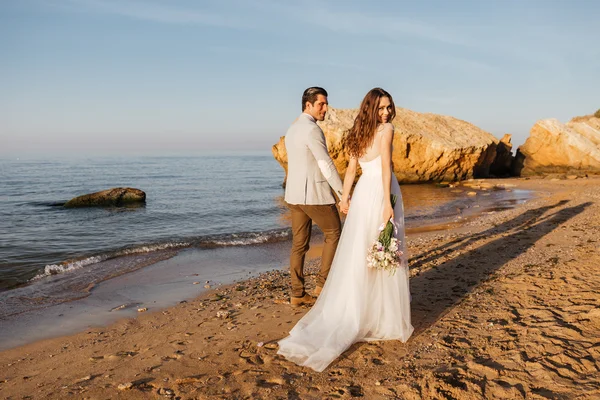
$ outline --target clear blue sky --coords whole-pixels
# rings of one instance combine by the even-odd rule
[[[575,116],[593,112],[600,107],[600,1],[505,0],[445,1],[399,1],[171,0],[0,0],[0,155],[15,156],[30,153],[192,153],[224,149],[268,151],[300,112],[300,96],[305,87],[317,85],[327,88],[332,107],[357,108],[366,91],[378,85],[393,93],[396,105],[418,111],[450,115],[470,122],[499,137],[510,132],[517,146],[525,140],[532,125],[539,119],[554,117],[564,122]]]

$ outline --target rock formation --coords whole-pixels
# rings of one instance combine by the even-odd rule
[[[489,133],[469,123],[452,117],[426,113],[420,113],[401,108],[396,108],[396,117],[393,122],[395,129],[392,158],[395,175],[400,182],[447,181],[461,180],[476,177],[485,177],[489,175],[491,165],[495,157],[498,140]],[[343,137],[351,127],[358,110],[340,109],[329,108],[325,121],[319,123],[324,132],[329,152],[340,174],[344,174],[347,167],[348,160],[342,148]],[[287,155],[282,136],[278,143],[273,146],[272,151],[275,158],[287,172]]]
[[[532,127],[529,137],[523,145],[519,147],[515,158],[514,173],[525,176],[532,175],[559,173],[583,174],[589,172],[600,173],[600,119],[592,116],[575,118],[566,124],[562,123],[555,119],[540,120]]]
[[[144,191],[133,188],[114,188],[103,191],[79,196],[68,201],[68,202],[63,205],[68,208],[97,206],[119,206],[145,203],[146,195]]]

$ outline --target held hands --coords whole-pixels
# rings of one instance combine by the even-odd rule
[[[349,210],[350,205],[350,201],[349,199],[346,201],[342,200],[339,204],[340,210],[342,213],[347,214]]]
[[[385,224],[392,219],[393,221],[394,217],[394,211],[392,206],[391,203],[387,203],[384,207],[383,214],[382,213],[383,220],[383,224]]]

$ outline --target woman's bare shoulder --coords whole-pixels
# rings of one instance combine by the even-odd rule
[[[394,131],[394,127],[392,123],[387,122],[387,123],[380,124],[377,129],[378,132],[385,133],[393,133]]]

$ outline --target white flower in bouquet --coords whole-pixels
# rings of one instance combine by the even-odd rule
[[[381,232],[378,238],[371,246],[368,250],[367,259],[367,266],[373,268],[387,270],[392,275],[397,271],[395,270],[401,266],[401,257],[404,253],[399,249],[400,245],[400,242],[397,238],[393,237],[393,233],[398,231],[395,225],[390,219],[385,226],[380,227]],[[391,195],[391,199],[392,207],[394,207],[396,202],[397,196],[395,195]]]

